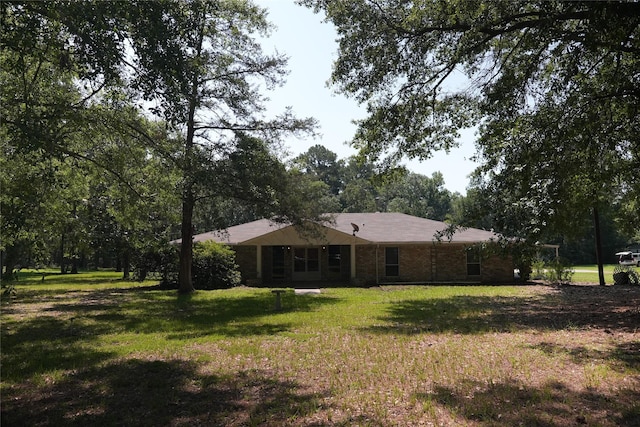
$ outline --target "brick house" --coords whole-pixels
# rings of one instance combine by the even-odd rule
[[[231,246],[235,251],[243,282],[250,285],[306,284],[357,285],[369,285],[389,283],[504,283],[513,281],[513,263],[509,257],[495,255],[481,256],[476,244],[491,242],[499,237],[493,232],[469,228],[457,231],[451,238],[436,239],[435,235],[448,227],[445,223],[398,213],[341,213],[332,215],[334,222],[321,225],[322,235],[311,239],[300,236],[295,227],[275,223],[264,219],[194,236],[194,242],[212,240]]]

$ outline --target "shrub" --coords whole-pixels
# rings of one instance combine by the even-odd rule
[[[162,286],[167,287],[172,287],[177,284],[178,273],[179,269],[179,246],[167,243],[138,253],[134,256],[134,278],[139,281],[143,281],[150,276],[149,278],[160,280]]]
[[[617,265],[614,269],[613,277],[615,285],[636,285],[640,284],[640,279],[639,275],[635,272],[633,267],[620,265]]]
[[[532,268],[532,278],[537,280],[546,278],[546,270],[545,272],[546,266],[544,260],[538,258],[533,261]]]
[[[226,246],[215,242],[195,242],[193,248],[193,255],[192,272],[193,284],[196,289],[223,289],[239,285],[241,277],[235,259],[235,252]],[[136,255],[134,263],[136,268],[134,274],[136,279],[142,281],[146,278],[158,279],[164,288],[177,288],[179,269],[179,245],[166,244]]]
[[[574,272],[567,260],[560,258],[547,263],[546,279],[554,283],[570,283],[572,279]]]
[[[239,285],[241,277],[235,259],[235,252],[226,246],[212,241],[206,242],[198,242],[194,244],[193,253],[193,263],[192,268],[193,284],[196,289],[219,289],[228,288]]]

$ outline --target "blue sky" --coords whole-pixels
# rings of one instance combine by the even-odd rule
[[[278,112],[290,105],[298,117],[314,117],[318,120],[320,136],[316,138],[300,139],[293,138],[286,140],[287,147],[293,156],[306,151],[312,145],[321,144],[342,158],[355,154],[355,150],[347,144],[354,134],[356,128],[351,121],[364,117],[365,107],[341,94],[336,94],[334,90],[326,85],[330,77],[332,64],[337,55],[336,33],[332,24],[323,22],[323,15],[314,14],[312,10],[295,4],[293,0],[257,0],[258,4],[269,9],[269,20],[277,27],[269,39],[263,42],[263,48],[265,52],[277,51],[289,57],[287,83],[268,94],[270,100],[269,107]],[[461,131],[461,146],[447,154],[443,152],[435,153],[432,159],[422,162],[414,161],[406,162],[407,167],[414,172],[430,176],[437,171],[442,172],[447,190],[465,194],[469,181],[468,176],[478,164],[470,160],[475,152],[473,130]]]

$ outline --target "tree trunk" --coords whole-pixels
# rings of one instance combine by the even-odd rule
[[[192,237],[193,232],[192,219],[194,203],[193,196],[190,189],[187,189],[183,197],[182,216],[181,239],[182,240],[180,252],[179,286],[178,293],[190,293],[194,291],[192,276],[192,260],[193,256],[192,249],[193,244]]]
[[[18,262],[17,252],[13,246],[9,246],[4,253],[4,272],[0,271],[3,281],[11,281],[15,278],[13,274],[13,271]]]
[[[77,254],[77,250],[74,246],[71,249],[71,266],[70,273],[73,274],[78,274],[78,270],[79,258]]]
[[[599,283],[601,286],[605,286],[605,280],[603,266],[602,251],[602,247],[600,226],[599,213],[597,207],[594,206],[593,210],[594,226],[595,237],[596,251],[596,257],[598,268],[599,279]]]
[[[123,269],[123,280],[129,280],[130,278],[130,258],[128,250],[123,253],[122,259]]]
[[[192,224],[195,201],[194,190],[194,178],[192,175],[193,150],[195,134],[195,114],[198,96],[198,80],[194,79],[191,83],[191,95],[189,101],[189,109],[187,125],[187,133],[184,145],[184,166],[182,171],[185,181],[182,198],[182,213],[181,236],[180,263],[178,282],[178,292],[184,294],[194,292],[195,290],[192,277],[193,245],[193,224]],[[203,40],[203,32],[201,32],[197,50],[197,56],[199,56]]]
[[[65,255],[64,249],[65,245],[65,236],[64,231],[61,236],[60,249],[60,270],[61,274],[66,274]]]

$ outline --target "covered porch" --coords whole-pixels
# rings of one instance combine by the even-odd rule
[[[234,247],[245,283],[252,286],[292,284],[301,287],[326,286],[331,283],[344,284],[352,283],[356,277],[356,244],[369,243],[365,240],[331,229],[326,229],[323,237],[319,239],[303,239],[296,231],[294,227],[286,227],[248,241]]]

